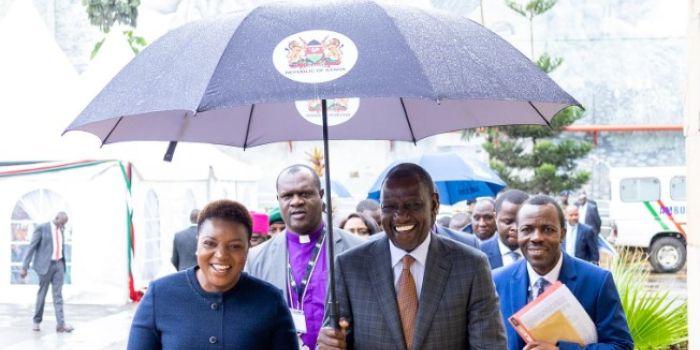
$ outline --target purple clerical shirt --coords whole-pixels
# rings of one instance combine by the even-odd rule
[[[327,284],[327,263],[325,242],[320,251],[316,265],[309,280],[305,297],[301,306],[305,314],[307,332],[301,335],[301,339],[309,349],[315,349],[318,334],[323,322],[323,318]],[[292,275],[297,285],[300,285],[305,273],[316,243],[320,238],[323,231],[323,223],[319,228],[308,236],[310,239],[308,243],[301,243],[299,235],[289,230],[286,233],[289,261],[292,268]],[[289,293],[290,286],[287,285],[288,295],[291,294],[290,306],[296,309],[299,309],[298,297],[294,291]]]

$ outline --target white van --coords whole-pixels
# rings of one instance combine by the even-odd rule
[[[610,168],[611,193],[610,216],[618,230],[612,236],[616,245],[647,249],[653,269],[658,272],[676,272],[684,266],[686,259],[686,174],[684,167],[635,167],[631,168]]]

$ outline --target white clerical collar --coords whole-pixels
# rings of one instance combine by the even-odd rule
[[[499,250],[501,254],[501,256],[508,256],[511,251],[512,250],[501,241],[500,237],[497,237],[498,247],[499,245]],[[521,251],[519,247],[517,249],[512,251],[518,253],[521,257],[523,256]]]
[[[552,270],[543,276],[539,275],[532,267],[529,262],[526,265],[529,278],[529,283],[530,287],[533,287],[537,280],[541,277],[547,280],[550,284],[554,284],[558,279],[561,269],[563,261],[563,253],[560,252],[560,255],[558,261]]]
[[[422,243],[416,247],[413,251],[409,252],[395,246],[391,240],[389,240],[390,245],[391,265],[392,267],[401,262],[401,260],[406,254],[410,255],[419,263],[423,266],[425,266],[428,252],[429,245],[431,240],[431,233],[428,234]]]

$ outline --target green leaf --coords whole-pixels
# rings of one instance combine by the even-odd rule
[[[97,42],[94,46],[92,51],[91,52],[90,57],[91,61],[96,56],[104,42],[105,42],[106,38],[103,38],[103,39]]]

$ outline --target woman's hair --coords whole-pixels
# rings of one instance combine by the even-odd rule
[[[379,231],[377,224],[373,219],[364,214],[360,213],[351,213],[345,218],[340,222],[339,227],[343,229],[348,220],[352,218],[358,218],[362,220],[369,231],[369,235],[373,235]]]
[[[205,220],[216,218],[231,222],[242,224],[246,229],[248,239],[250,239],[252,230],[252,220],[248,210],[241,204],[235,201],[224,199],[223,199],[210,202],[203,208],[199,214],[197,222],[198,228],[198,232]]]

